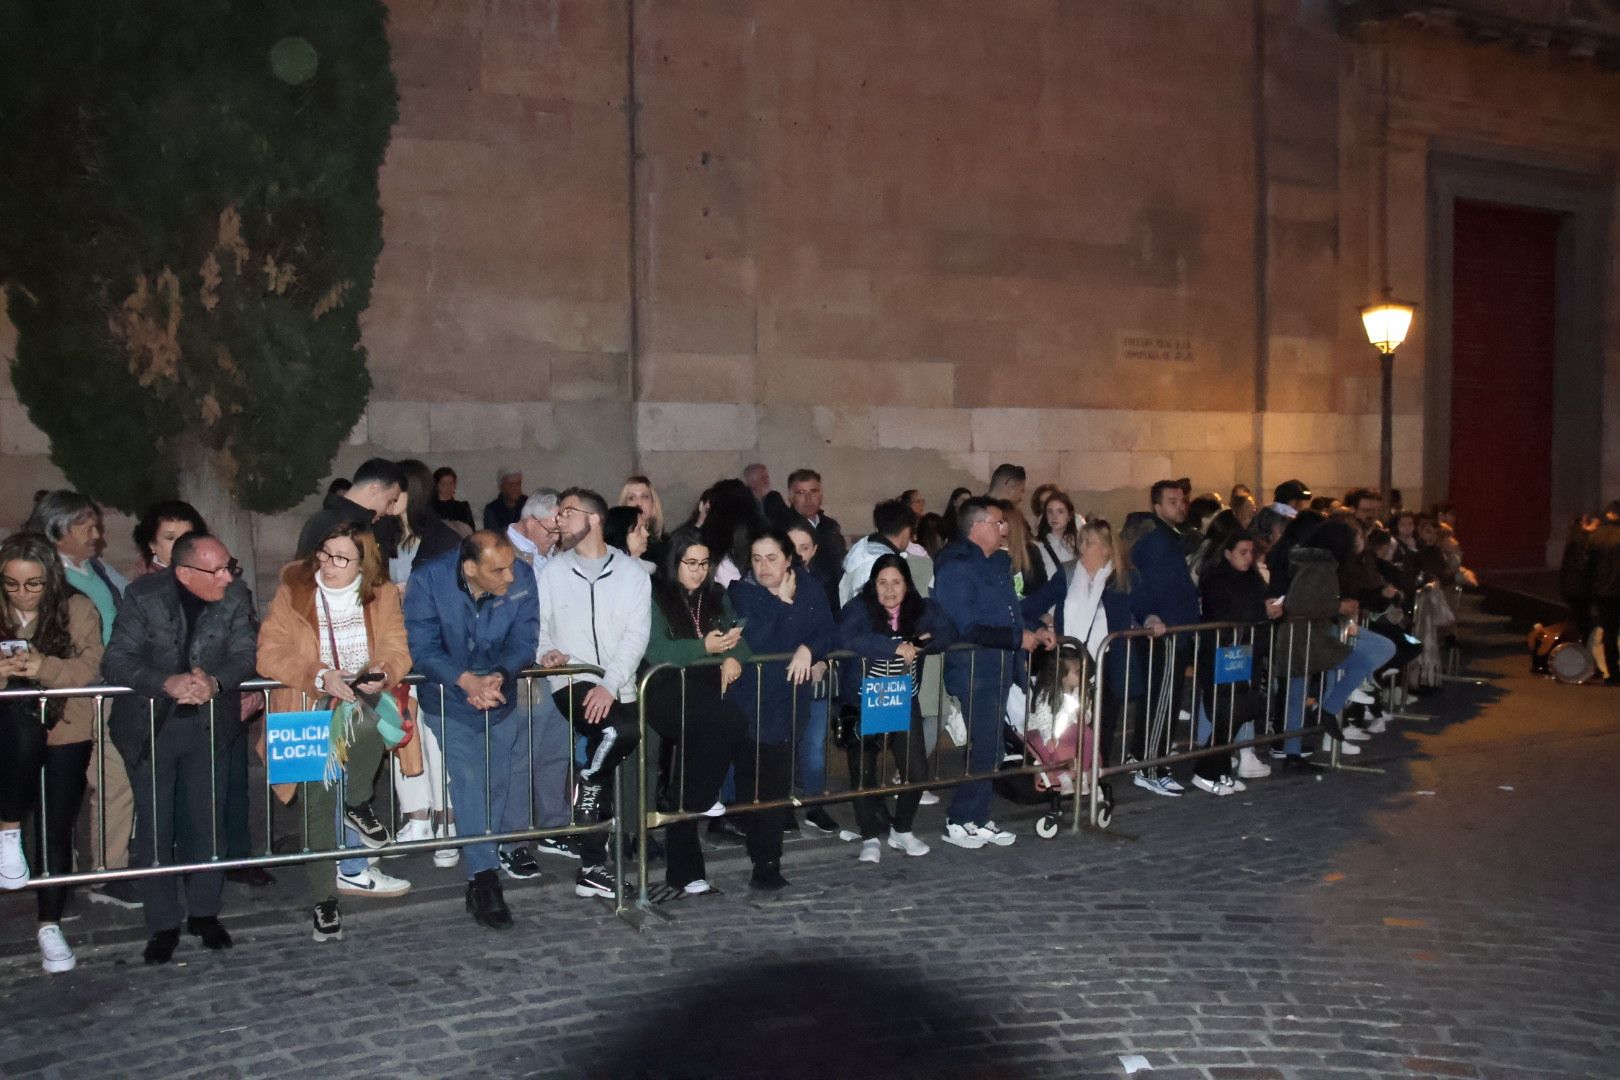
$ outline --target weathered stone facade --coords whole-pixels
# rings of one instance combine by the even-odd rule
[[[386,238],[365,333],[376,389],[335,473],[376,452],[456,466],[473,502],[490,497],[499,465],[522,465],[528,484],[585,482],[610,493],[633,468],[653,475],[677,514],[706,483],[762,459],[780,484],[793,466],[814,465],[825,474],[829,509],[855,530],[875,498],[917,485],[938,505],[954,484],[979,485],[1004,458],[1065,484],[1083,510],[1117,514],[1140,505],[1151,480],[1189,474],[1203,490],[1299,477],[1328,492],[1378,477],[1378,366],[1355,314],[1379,289],[1377,190],[1387,145],[1389,285],[1425,306],[1398,362],[1395,481],[1416,504],[1445,431],[1424,429],[1432,252],[1429,161],[1440,145],[1559,165],[1612,186],[1620,135],[1620,77],[1581,60],[1465,42],[1401,20],[1346,34],[1321,0],[1251,2],[1077,4],[1054,0],[735,0],[660,0],[633,4],[637,158],[631,166],[628,99],[631,8],[619,0],[395,0],[390,26],[402,111],[381,180]],[[31,490],[60,480],[20,407],[0,400],[1,500],[22,509]],[[1620,400],[1620,282],[1601,281],[1603,400]],[[299,513],[260,522],[260,554],[267,568],[290,549]],[[1603,491],[1620,491],[1620,424],[1609,407],[1601,437]]]

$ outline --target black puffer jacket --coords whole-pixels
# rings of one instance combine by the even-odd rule
[[[1620,520],[1605,518],[1591,535],[1588,544],[1588,577],[1591,596],[1604,599],[1620,599]]]

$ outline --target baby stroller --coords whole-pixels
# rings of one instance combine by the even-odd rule
[[[1091,733],[1085,721],[1078,694],[1064,694],[1055,715],[1046,701],[1038,699],[1034,709],[1027,711],[1022,688],[1014,686],[1009,694],[1008,723],[1003,725],[1003,757],[998,768],[1009,773],[993,780],[994,791],[1006,800],[1021,805],[1048,804],[1049,811],[1036,820],[1035,833],[1042,839],[1054,839],[1065,816],[1065,800],[1089,797],[1085,773],[1091,762]],[[1111,784],[1100,781],[1098,826],[1106,829],[1112,820],[1113,802]],[[1054,767],[1043,772],[1015,772],[1033,763],[1052,763]],[[1070,801],[1067,812],[1074,810]]]

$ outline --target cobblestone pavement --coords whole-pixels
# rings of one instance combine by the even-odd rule
[[[457,875],[415,859],[389,864],[418,885],[404,902],[346,901],[346,940],[313,945],[304,904],[291,886],[255,893],[230,885],[225,916],[237,948],[209,955],[188,939],[169,968],[142,967],[139,928],[94,909],[67,928],[81,955],[76,972],[47,978],[38,970],[25,899],[6,899],[0,1076],[424,1076],[1123,1077],[1122,1055],[1142,1055],[1156,1080],[1410,1076],[1501,1078],[1620,1077],[1620,830],[1614,810],[1620,692],[1534,681],[1505,637],[1500,657],[1477,662],[1504,677],[1490,687],[1455,686],[1421,706],[1443,717],[1378,738],[1360,761],[1386,770],[1254,782],[1238,797],[1161,799],[1126,787],[1112,834],[1035,839],[1029,814],[1001,808],[1021,833],[1015,847],[966,852],[938,843],[929,857],[857,865],[854,846],[819,838],[791,842],[784,868],[793,887],[769,900],[749,894],[739,854],[717,851],[710,874],[726,893],[673,904],[675,919],[634,934],[597,903],[575,899],[550,858],[542,882],[507,887],[519,927],[504,935],[477,928],[463,911]],[[938,809],[918,830],[937,837]]]

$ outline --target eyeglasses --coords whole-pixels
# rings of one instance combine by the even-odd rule
[[[557,518],[561,518],[574,515],[590,516],[593,512],[581,507],[570,506],[557,509],[554,516]]]
[[[33,594],[42,593],[46,582],[42,579],[31,579],[22,583],[9,578],[0,579],[6,593],[26,593]]]
[[[221,574],[226,574],[233,578],[239,576],[242,568],[238,560],[232,557],[225,565],[215,568],[202,567],[191,564],[178,564],[178,568],[186,568],[210,576],[217,576]]]
[[[987,518],[982,518],[979,523],[989,525],[995,528],[999,531],[1005,531],[1008,527],[1008,523],[1005,519],[999,520],[994,520]]]
[[[329,564],[334,567],[340,569],[345,568],[356,560],[352,557],[334,554],[323,548],[316,552],[317,561]]]
[[[711,565],[711,560],[705,559],[701,560],[693,559],[683,559],[679,561],[681,566],[693,570],[707,570]]]

